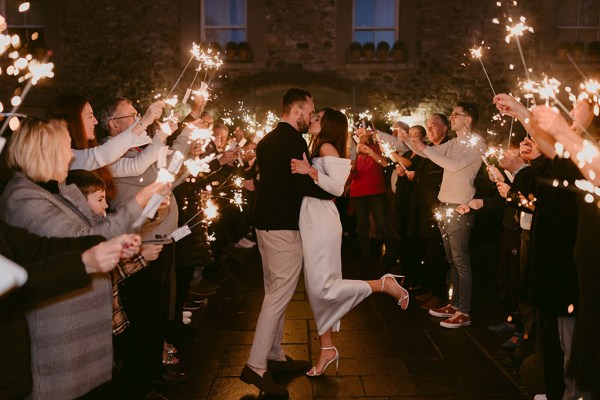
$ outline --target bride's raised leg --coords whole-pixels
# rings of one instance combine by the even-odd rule
[[[371,288],[373,292],[380,292],[388,294],[398,301],[398,305],[404,310],[406,310],[408,306],[409,302],[409,292],[405,289],[397,282],[396,277],[401,278],[405,276],[389,274],[384,274],[379,280],[373,281],[367,281]]]

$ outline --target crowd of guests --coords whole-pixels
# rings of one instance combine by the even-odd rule
[[[48,121],[31,117],[23,120],[3,152],[3,168],[8,168],[0,199],[0,253],[26,267],[30,276],[26,286],[1,297],[0,333],[9,354],[0,364],[0,398],[66,399],[79,398],[163,399],[154,387],[184,382],[186,375],[165,367],[179,363],[175,344],[195,340],[195,332],[187,326],[191,315],[227,279],[228,248],[253,249],[251,216],[254,193],[260,182],[255,163],[255,139],[238,127],[233,131],[204,110],[205,102],[201,97],[194,99],[192,110],[180,123],[158,124],[165,104],[157,100],[141,116],[127,98],[108,99],[96,112],[82,95],[64,95],[47,112]],[[510,96],[501,94],[493,98],[498,110],[520,121],[529,134],[502,155],[497,166],[484,164],[487,142],[477,133],[478,109],[474,103],[458,102],[450,114],[436,113],[428,117],[425,126],[394,123],[391,135],[362,126],[347,140],[352,168],[340,206],[348,205],[341,217],[353,216],[361,264],[367,267],[380,254],[382,269],[403,275],[425,311],[440,319],[440,327],[452,329],[471,325],[473,279],[470,248],[471,234],[483,212],[501,210],[498,281],[506,285],[505,295],[511,314],[507,321],[489,328],[495,332],[515,334],[504,346],[515,351],[514,363],[533,353],[542,353],[547,399],[591,399],[598,395],[598,324],[594,318],[596,279],[593,254],[593,234],[600,212],[580,183],[586,179],[598,186],[600,171],[598,159],[581,157],[582,150],[597,140],[599,122],[591,100],[581,97],[572,113],[572,125],[549,107],[527,108]],[[211,156],[210,171],[172,187],[158,179],[160,166],[178,155],[191,159]],[[243,209],[231,205],[233,176],[242,177]],[[220,216],[208,225],[200,221],[208,201],[216,203]],[[191,139],[195,128],[213,130],[209,140]],[[148,215],[144,209],[157,196],[163,199],[155,215]],[[372,237],[378,237],[382,246],[373,248]],[[189,227],[183,235],[173,234],[182,226]],[[209,186],[220,192],[211,198]]]
[[[201,212],[212,195],[206,188],[212,186],[223,199],[235,175],[247,178],[242,188],[246,199],[251,199],[254,188],[254,142],[242,132],[230,141],[226,125],[214,123],[211,115],[203,110],[205,101],[197,97],[190,113],[181,124],[174,123],[161,127],[157,122],[163,113],[164,103],[157,100],[142,116],[125,97],[109,99],[95,113],[88,101],[80,95],[63,95],[47,112],[47,120],[31,117],[22,120],[3,152],[3,181],[0,205],[2,224],[2,254],[24,265],[30,274],[26,286],[0,298],[2,309],[0,324],[4,348],[12,350],[0,365],[0,398],[66,399],[89,398],[159,399],[164,397],[152,389],[158,385],[178,384],[187,376],[166,367],[179,363],[175,343],[194,341],[196,332],[188,326],[192,311],[203,306],[206,295],[214,293],[226,276],[221,267],[227,242],[232,239],[234,247],[251,248],[256,244],[248,238],[250,208],[237,209],[226,200],[219,201],[220,217],[211,223],[212,242]],[[160,165],[169,165],[174,157],[203,158],[210,156],[210,172],[193,177],[175,187],[159,177]],[[213,129],[212,137],[204,140],[191,139],[195,129]],[[150,201],[157,198],[160,204],[155,214],[145,211]],[[184,235],[174,235],[177,228],[184,225],[191,229]]]
[[[501,211],[502,217],[495,225],[483,228],[501,231],[498,241],[498,282],[504,304],[509,312],[505,321],[489,327],[492,332],[513,335],[503,346],[515,352],[504,361],[512,367],[518,366],[526,357],[535,357],[543,368],[545,389],[539,398],[558,399],[590,399],[598,397],[598,321],[592,314],[597,301],[593,294],[598,285],[597,273],[594,268],[593,235],[599,221],[598,192],[598,143],[600,118],[595,112],[593,96],[583,93],[570,113],[570,124],[553,108],[541,106],[530,110],[509,95],[498,94],[493,101],[500,112],[520,121],[527,134],[499,156],[496,165],[486,153],[487,144],[472,127],[477,123],[478,113],[475,104],[458,102],[449,116],[434,113],[427,119],[426,126],[398,126],[393,135],[366,129],[358,129],[354,175],[349,194],[356,213],[361,256],[369,249],[361,243],[368,237],[368,227],[360,220],[363,204],[369,204],[382,248],[382,266],[404,274],[416,298],[430,315],[441,318],[440,327],[460,328],[471,325],[472,271],[470,257],[471,233],[478,223],[487,224],[495,220],[483,218],[486,213]],[[394,195],[385,203],[386,169],[394,172],[389,187]],[[390,144],[401,151],[389,152]],[[387,254],[397,262],[386,260]]]

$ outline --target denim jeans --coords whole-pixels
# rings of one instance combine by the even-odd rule
[[[458,204],[453,204],[441,203],[438,209],[443,216],[438,224],[443,241],[447,259],[450,265],[453,289],[453,292],[451,304],[461,312],[468,315],[470,314],[471,304],[472,280],[472,273],[469,249],[470,235],[473,224],[474,217],[472,213],[461,215],[455,210]],[[448,217],[447,210],[450,209],[454,211]]]
[[[558,327],[559,337],[564,356],[564,369],[566,372],[571,352],[571,346],[573,337],[573,333],[576,321],[576,317],[570,317],[558,316]],[[588,400],[592,398],[590,393],[584,392],[577,389],[575,383],[575,379],[567,376],[565,372],[565,392],[563,396],[563,400]]]
[[[351,198],[356,217],[356,228],[360,246],[360,254],[365,257],[369,255],[370,249],[369,226],[369,212],[373,215],[377,229],[381,235],[386,247],[386,254],[391,257],[396,257],[396,250],[394,247],[394,239],[388,224],[388,207],[386,195],[384,192],[383,194],[378,194]]]

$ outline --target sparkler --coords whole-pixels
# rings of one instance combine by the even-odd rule
[[[505,37],[505,42],[510,43],[510,39],[514,37],[517,44],[521,59],[524,67],[527,80],[530,80],[529,70],[526,64],[524,56],[520,42],[519,37],[524,35],[522,34],[527,31],[534,33],[533,29],[525,24],[526,18],[522,16],[520,18],[520,22],[512,26],[506,26],[506,30],[510,33]],[[509,17],[507,21],[512,22],[512,18]]]
[[[482,61],[482,47],[480,46],[481,47],[477,48],[470,49],[471,56],[474,58],[478,59],[485,75],[487,79],[494,96],[496,96],[496,93],[493,87],[492,83],[484,65]]]
[[[585,127],[576,122],[574,118],[564,104],[560,101],[556,95],[559,93],[559,89],[561,82],[554,78],[549,78],[545,75],[543,80],[539,82],[531,81],[527,82],[528,88],[531,88],[531,91],[540,95],[540,97],[546,101],[546,106],[549,106],[550,99],[552,99],[553,103],[559,106],[566,115],[574,122],[591,141],[595,140],[594,138]],[[590,83],[590,88],[594,88],[596,86],[592,83]]]
[[[33,85],[37,84],[40,79],[54,77],[52,70],[55,64],[51,63],[46,63],[47,58],[52,54],[49,50],[41,63],[36,60],[31,60],[28,65],[29,71],[25,76],[27,77],[28,81],[21,93],[13,98],[11,101],[13,107],[9,113],[14,116]],[[7,118],[0,129],[0,136],[2,136],[12,118]]]
[[[196,43],[192,43],[192,49],[190,50],[191,56],[183,70],[177,79],[175,83],[171,89],[168,93],[166,97],[170,97],[170,96],[177,86],[185,72],[194,58],[199,58],[200,56],[200,47]]]
[[[588,80],[586,76],[576,63],[569,53],[567,53],[567,57],[573,66],[582,77],[584,80]]]
[[[392,160],[402,167],[405,172],[407,171],[407,167],[404,165],[396,153],[395,154],[396,149],[392,149],[390,144],[388,143],[382,143],[381,142],[380,147],[382,151],[382,155]]]
[[[195,95],[202,95],[207,101],[209,97],[209,88],[211,87],[214,76],[219,67],[224,63],[220,58],[218,52],[215,52],[210,48],[203,52],[199,53],[198,59],[199,63],[192,81],[185,94],[183,101],[185,104],[191,92]],[[194,92],[192,88],[199,74],[204,69],[204,77],[201,83],[200,89]]]

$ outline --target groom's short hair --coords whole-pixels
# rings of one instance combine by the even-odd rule
[[[308,91],[303,89],[297,88],[290,88],[284,95],[282,99],[282,115],[286,115],[290,113],[292,105],[299,102],[301,103],[305,103],[307,98],[312,98],[312,94]]]

